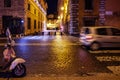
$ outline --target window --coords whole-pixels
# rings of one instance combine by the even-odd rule
[[[28,4],[28,10],[30,10],[30,4]]]
[[[36,29],[36,20],[34,20],[34,29]]]
[[[90,32],[89,28],[85,28],[85,34],[90,34]]]
[[[36,14],[36,9],[34,9],[34,14]]]
[[[79,0],[71,0],[73,4],[78,4],[79,2]]]
[[[40,21],[38,21],[38,29],[40,29]]]
[[[2,16],[2,20],[3,28],[6,29],[6,28],[11,26],[12,20],[12,16]]]
[[[27,18],[27,28],[30,29],[31,27],[31,18]]]
[[[90,17],[92,18],[88,17],[84,17],[83,20],[83,25],[86,26],[95,26],[95,18]]]
[[[11,7],[11,0],[4,0],[4,7]]]
[[[93,0],[85,0],[85,10],[93,10]]]
[[[41,30],[43,26],[43,25],[42,21],[41,24]]]
[[[116,36],[120,36],[120,30],[119,29],[111,28],[112,32],[112,35]]]
[[[105,28],[100,28],[96,30],[98,35],[107,35],[107,29]]]

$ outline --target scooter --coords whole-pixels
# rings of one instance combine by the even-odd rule
[[[2,65],[1,67],[0,65],[0,72],[5,72],[3,71],[7,68],[9,70],[5,71],[8,72],[12,73],[12,76],[17,77],[22,77],[26,75],[26,66],[23,64],[26,62],[23,58],[15,57],[10,61],[9,61],[8,65],[4,70]]]
[[[12,73],[12,76],[17,77],[22,77],[26,75],[26,66],[23,64],[26,62],[23,58],[15,57],[9,62],[9,64],[6,68],[8,69],[7,73],[8,72]],[[6,35],[8,40],[7,44],[10,43],[10,47],[11,45],[12,49],[15,44],[14,40],[11,38],[11,35],[9,29],[6,30],[7,35]],[[1,65],[0,69],[1,67],[0,72],[4,71],[3,67]]]

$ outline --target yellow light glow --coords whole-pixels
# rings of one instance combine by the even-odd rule
[[[60,16],[58,16],[58,19],[60,19]]]
[[[64,7],[61,7],[61,10],[64,10]]]
[[[63,14],[61,14],[60,18],[61,16],[61,20],[63,18]]]

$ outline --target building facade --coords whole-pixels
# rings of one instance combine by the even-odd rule
[[[100,0],[79,0],[79,5],[78,3],[79,7],[79,12],[78,10],[79,18],[79,27],[86,26],[94,26],[99,24],[99,8]]]
[[[64,9],[63,14],[63,19],[62,21],[64,22],[62,22],[64,26],[64,30],[66,31],[63,31],[71,35],[77,35],[77,34],[79,35],[80,28],[83,26],[94,26],[100,24],[98,23],[99,19],[99,6],[100,2],[99,1],[101,0],[64,0],[62,4],[60,5],[61,4],[57,5],[59,6],[58,8],[62,7],[63,5]],[[62,0],[58,0],[60,1],[58,3],[62,2]],[[60,13],[61,11],[59,13],[59,15],[61,15]],[[59,10],[61,9],[57,9]]]
[[[59,0],[58,5],[58,10],[59,16],[63,15],[63,16],[61,20],[62,24],[64,28],[64,32],[65,32],[71,35],[74,34],[72,35],[76,34],[80,34],[79,33],[81,27],[90,26],[103,26],[107,25],[112,26],[120,26],[120,11],[119,4],[120,0],[117,0],[113,2],[113,0]],[[62,7],[64,7],[64,10],[62,11],[59,9]],[[61,5],[60,3],[61,1]]]
[[[19,34],[24,33],[25,35],[34,33],[35,32],[39,32],[43,30],[46,26],[46,16],[47,2],[46,4],[45,0],[0,0],[0,12],[1,10],[0,17],[0,34],[5,33],[6,28],[9,27],[12,33],[15,34]]]
[[[69,7],[69,0],[58,0],[58,21],[60,30],[65,32],[68,33],[69,33],[69,28],[70,28],[68,24],[69,24],[70,18],[69,10],[70,12]]]
[[[120,7],[119,9],[120,4],[119,6],[120,0],[114,0],[116,1],[110,0],[105,0],[105,25],[108,25],[118,27],[120,28]]]

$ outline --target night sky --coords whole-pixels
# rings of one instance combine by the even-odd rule
[[[57,1],[59,0],[46,0],[48,5],[47,14],[53,14],[57,12]]]

